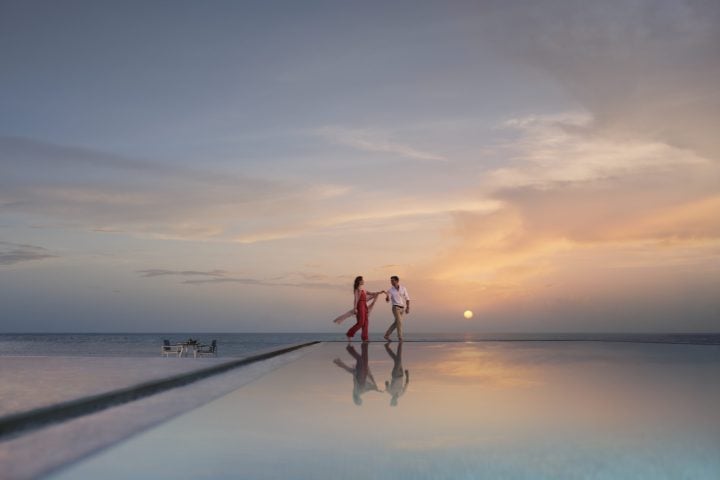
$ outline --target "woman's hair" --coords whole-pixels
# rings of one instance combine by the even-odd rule
[[[363,279],[363,277],[361,276],[357,276],[354,281],[354,285],[353,289],[355,292],[358,288],[360,283]]]

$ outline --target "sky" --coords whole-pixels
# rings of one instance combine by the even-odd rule
[[[720,321],[720,3],[682,0],[353,2],[233,1],[1,1],[0,17],[0,332],[305,331],[342,333],[330,320],[352,307],[352,280],[362,274],[370,291],[388,288],[390,275],[398,275],[413,299],[406,332],[718,332]],[[391,321],[391,311],[381,302],[370,317],[371,331],[383,331]]]

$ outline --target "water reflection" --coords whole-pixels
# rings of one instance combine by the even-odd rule
[[[575,479],[720,479],[720,382],[720,346],[649,345],[553,342],[416,343],[390,344],[373,343],[349,346],[334,341],[309,349],[298,358],[233,392],[139,435],[70,469],[53,480],[121,480],[138,477],[138,472],[157,471],[156,479],[203,477],[210,467],[214,478],[249,478],[264,480],[279,478],[337,479],[360,478],[403,480],[450,478]],[[392,404],[403,400],[402,408],[390,408],[385,393],[365,395],[365,391],[386,391]],[[409,380],[408,366],[413,369],[413,393],[406,396]],[[347,401],[348,372],[351,376],[353,403]],[[170,438],[183,438],[183,442],[166,442]],[[376,383],[370,370],[381,375]]]
[[[355,359],[355,367],[351,368],[339,358],[336,358],[333,363],[353,375],[353,391],[352,395],[354,403],[359,406],[362,405],[362,395],[369,391],[374,391],[381,392],[377,385],[369,367],[369,357],[368,352],[369,344],[365,342],[361,344],[361,355],[359,355],[353,345],[348,345],[346,348],[347,352]]]
[[[385,343],[385,350],[393,361],[393,368],[391,374],[391,380],[385,382],[385,391],[391,395],[390,406],[397,406],[399,397],[403,395],[406,391],[409,383],[409,370],[404,370],[402,363],[402,354],[403,342],[398,343],[396,352],[393,352],[389,343]]]

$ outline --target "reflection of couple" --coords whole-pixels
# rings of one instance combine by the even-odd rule
[[[368,343],[364,342],[361,346],[361,354],[359,356],[353,345],[348,345],[346,348],[349,354],[355,359],[356,363],[354,369],[345,364],[342,360],[338,358],[334,360],[335,364],[353,375],[353,400],[356,405],[362,405],[362,400],[361,396],[368,391],[382,391],[378,387],[369,367]],[[397,406],[399,397],[405,393],[409,383],[409,370],[403,370],[402,361],[402,343],[399,343],[396,352],[393,352],[389,344],[385,344],[386,351],[392,359],[394,363],[391,375],[391,380],[385,382],[385,392],[391,395],[390,406]]]
[[[363,342],[368,342],[369,314],[377,301],[379,294],[385,293],[387,303],[392,301],[392,310],[394,321],[384,335],[385,340],[390,341],[390,336],[393,330],[397,329],[398,340],[403,341],[402,321],[404,314],[409,314],[410,308],[410,299],[407,290],[399,284],[399,279],[396,275],[391,277],[391,287],[388,291],[367,292],[364,287],[364,280],[362,276],[357,276],[354,282],[354,301],[352,310],[336,318],[334,322],[338,324],[355,314],[356,322],[346,333],[347,338],[350,342],[358,330],[362,329],[361,337]]]
[[[380,391],[369,368],[368,349],[369,345],[365,341],[361,346],[362,356],[360,356],[352,345],[348,345],[346,348],[348,352],[356,361],[354,369],[348,366],[338,358],[334,360],[335,364],[352,374],[354,379],[353,388],[353,400],[356,405],[362,405],[362,400],[361,395],[370,390]]]

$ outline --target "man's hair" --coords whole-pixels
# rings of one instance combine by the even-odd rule
[[[395,276],[391,276],[390,279],[395,281],[399,281],[399,277],[394,275]]]

